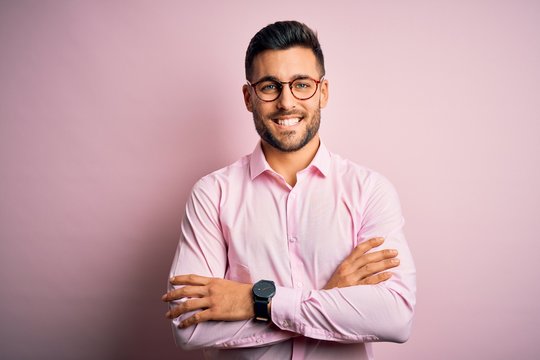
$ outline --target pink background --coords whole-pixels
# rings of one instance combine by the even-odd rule
[[[538,273],[540,194],[540,3],[536,1],[259,1],[1,1],[0,6],[0,281],[0,359],[120,359],[197,358],[197,354],[176,350],[160,298],[179,235],[179,225],[188,191],[197,179],[253,150],[257,140],[250,115],[244,108],[241,95],[245,49],[252,35],[264,25],[281,19],[298,19],[318,30],[327,61],[327,77],[330,82],[330,103],[323,113],[322,138],[333,151],[387,175],[399,190],[407,222],[406,231],[418,268],[418,305],[412,337],[406,345],[379,344],[374,347],[379,359],[534,359],[540,352],[538,336],[540,283]]]

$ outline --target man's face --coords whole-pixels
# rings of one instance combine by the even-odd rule
[[[281,94],[275,101],[265,102],[259,99],[250,85],[244,85],[243,90],[245,103],[248,110],[253,113],[254,124],[262,140],[274,148],[284,152],[292,152],[301,149],[312,140],[318,131],[320,123],[320,109],[326,105],[328,97],[328,84],[326,80],[320,83],[314,96],[306,100],[299,100],[293,96],[288,84],[284,84]],[[319,80],[321,75],[317,63],[316,57],[311,49],[300,47],[295,47],[285,50],[268,50],[261,53],[256,56],[253,63],[253,75],[250,82],[255,83],[264,78],[270,77],[283,82],[292,81],[300,77],[308,77]]]

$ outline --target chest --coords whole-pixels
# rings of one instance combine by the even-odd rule
[[[286,287],[294,276],[302,275],[305,283],[315,288],[324,285],[339,263],[347,256],[357,244],[357,235],[360,229],[361,217],[358,199],[351,198],[338,187],[331,187],[324,184],[311,184],[311,186],[297,186],[291,190],[279,187],[255,186],[245,189],[241,196],[222,203],[229,208],[222,210],[221,225],[228,248],[229,276],[232,280],[251,282],[263,278],[276,280]]]

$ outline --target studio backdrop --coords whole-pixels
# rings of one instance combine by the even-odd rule
[[[330,150],[385,175],[397,187],[406,221],[405,232],[417,266],[418,298],[412,336],[406,344],[375,344],[376,359],[535,359],[540,351],[538,339],[540,282],[538,272],[540,193],[540,114],[540,3],[536,1],[171,1],[0,1],[0,359],[197,359],[201,355],[176,349],[161,298],[179,236],[186,198],[196,179],[251,152],[258,140],[250,114],[244,107],[241,88],[244,83],[244,54],[250,38],[265,25],[280,20],[296,19],[317,30],[325,54],[330,101],[322,113],[321,137]]]

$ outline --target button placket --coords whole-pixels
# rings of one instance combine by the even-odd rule
[[[287,201],[287,232],[288,246],[290,258],[291,276],[291,285],[296,288],[302,287],[302,263],[299,252],[299,242],[297,230],[298,230],[298,203],[299,199],[298,188],[298,184],[289,194]]]

